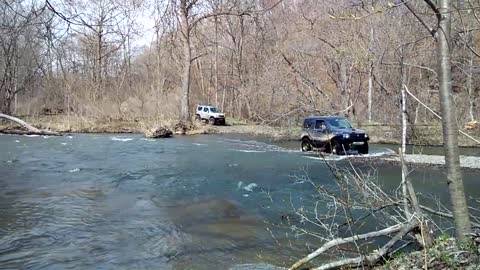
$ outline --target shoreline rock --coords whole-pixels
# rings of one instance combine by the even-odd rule
[[[145,131],[144,135],[145,135],[146,138],[168,138],[173,136],[173,132],[167,127],[160,127],[158,128]]]

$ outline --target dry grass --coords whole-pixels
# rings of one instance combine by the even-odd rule
[[[393,258],[386,261],[385,264],[374,269],[381,270],[387,270],[402,269],[406,270],[439,269],[459,269],[472,270],[480,268],[480,260],[478,246],[478,242],[473,243],[471,246],[466,246],[460,247],[455,243],[455,239],[447,236],[440,236],[435,240],[435,244],[427,250],[424,250],[404,253],[400,254]]]

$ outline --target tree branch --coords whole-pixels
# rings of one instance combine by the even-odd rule
[[[325,97],[325,99],[329,102],[330,106],[333,110],[336,110],[336,106],[335,105],[327,95],[320,89],[316,86],[316,84],[307,77],[297,69],[289,59],[282,53],[282,56],[285,61],[287,64],[292,70],[292,71],[300,76],[304,82],[306,82],[308,86],[314,89]]]
[[[454,218],[453,214],[445,212],[435,210],[426,206],[420,205],[420,209],[421,208],[426,211],[434,215],[435,215],[446,218],[453,219],[455,219]],[[471,222],[472,226],[472,227],[476,228],[480,228],[480,224],[475,222]],[[473,216],[471,215],[470,215],[471,217]]]
[[[419,226],[415,219],[405,224],[399,224],[380,230],[345,238],[340,238],[334,239],[324,244],[323,246],[297,262],[288,269],[291,270],[295,270],[314,259],[328,250],[337,246],[361,240],[366,240],[383,236],[387,236],[397,232],[395,237],[393,238],[379,250],[375,251],[370,256],[362,256],[355,258],[342,260],[326,264],[316,269],[326,269],[337,268],[341,266],[345,266],[354,264],[358,265],[359,264],[371,263],[376,261],[387,253],[390,248],[408,233]]]
[[[424,1],[434,12],[436,16],[438,21],[442,20],[441,19],[441,16],[440,11],[436,5],[430,0],[424,0]]]
[[[404,2],[404,4],[407,8],[414,16],[428,31],[432,36],[434,38],[437,31],[429,26],[428,25],[415,11],[408,2]]]
[[[244,12],[238,13],[228,11],[222,12],[212,13],[206,14],[195,19],[189,24],[189,28],[191,29],[195,27],[195,25],[199,23],[201,21],[212,17],[225,16],[239,16],[237,17],[245,16],[249,16],[252,14],[246,10]]]
[[[399,232],[386,244],[379,249],[366,256],[361,256],[354,258],[345,259],[323,265],[317,268],[312,269],[317,270],[336,269],[342,267],[352,267],[364,265],[371,265],[375,263],[382,258],[386,256],[391,248],[406,235],[413,230],[419,226],[416,221],[412,221],[407,224],[404,224]]]

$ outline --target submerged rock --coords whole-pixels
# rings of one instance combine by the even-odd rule
[[[173,132],[167,127],[158,127],[160,128],[149,130],[148,129],[145,133],[145,137],[148,138],[168,138],[173,136]]]

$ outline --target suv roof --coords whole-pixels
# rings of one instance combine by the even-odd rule
[[[208,105],[203,105],[199,104],[201,105],[197,105],[197,107],[214,107],[216,106]]]
[[[320,119],[346,119],[346,117],[338,116],[309,116],[311,117],[306,117],[305,120]]]

